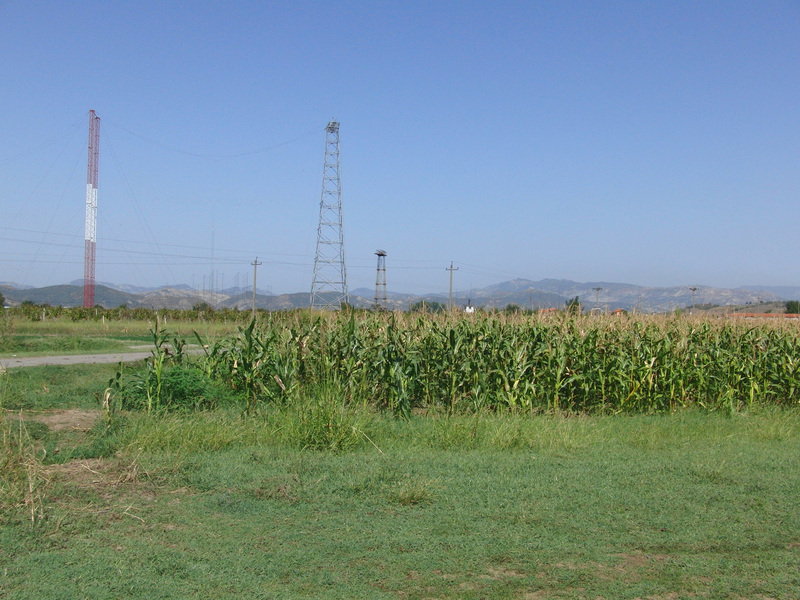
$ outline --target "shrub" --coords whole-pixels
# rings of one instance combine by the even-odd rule
[[[230,398],[230,394],[220,385],[212,381],[208,377],[201,369],[191,366],[177,366],[164,370],[161,383],[161,409],[168,411],[179,411],[211,409]],[[120,394],[123,408],[135,410],[147,410],[148,406],[147,393],[147,383],[144,379],[151,374],[140,375],[132,384],[123,386]]]

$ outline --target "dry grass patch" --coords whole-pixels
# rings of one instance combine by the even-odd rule
[[[620,580],[627,583],[631,583],[653,575],[653,571],[658,569],[665,563],[671,559],[670,555],[656,554],[630,553],[623,553],[616,556],[620,558],[620,562],[612,565],[600,563],[594,563],[597,575],[600,579],[607,580]]]
[[[166,490],[159,479],[140,465],[137,458],[127,458],[104,458],[78,459],[42,467],[42,475],[47,482],[48,516],[56,524],[50,535],[58,532],[64,519],[72,519],[79,516],[106,521],[116,521],[127,518],[146,524],[147,511],[143,509],[157,501],[161,495],[168,493],[180,493],[187,490]]]
[[[133,462],[114,459],[95,458],[68,461],[62,464],[52,464],[43,468],[43,472],[51,478],[72,487],[82,488],[105,489],[117,487],[126,484],[136,484],[142,482],[139,466],[134,458]],[[144,476],[149,476],[145,471]]]
[[[63,409],[51,410],[43,412],[33,412],[25,411],[9,414],[9,418],[19,418],[23,420],[35,421],[43,424],[47,426],[49,431],[55,432],[64,431],[74,431],[86,433],[91,429],[97,420],[102,414],[100,410],[76,409]]]

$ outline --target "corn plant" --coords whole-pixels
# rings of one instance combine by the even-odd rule
[[[130,408],[141,404],[140,397],[144,396],[144,407],[147,412],[159,411],[163,405],[163,389],[165,374],[169,366],[185,364],[185,340],[160,327],[157,319],[150,331],[153,346],[150,352],[150,356],[144,359],[144,372],[134,374],[129,383],[123,385],[122,376],[122,366],[110,380],[104,394],[103,405],[106,412],[107,422],[110,424],[117,403]],[[172,337],[172,345],[167,344]]]
[[[168,331],[164,330],[160,330],[157,318],[154,322],[154,327],[150,331],[153,341],[154,347],[151,351],[151,357],[145,360],[147,372],[144,380],[146,389],[147,403],[147,412],[160,408],[164,369],[170,354],[169,349],[165,346],[170,335]]]
[[[340,313],[275,313],[239,329],[239,333],[206,349],[202,367],[209,377],[218,379],[243,393],[250,411],[261,402],[290,402],[322,384],[338,389],[344,402],[368,403],[407,418],[415,408],[441,408],[450,413],[501,410],[541,412],[578,411],[603,412],[667,412],[690,406],[733,412],[756,403],[797,404],[800,400],[800,335],[795,326],[748,326],[724,320],[710,321],[649,317],[608,319],[576,315],[474,315],[468,316],[346,312]]]

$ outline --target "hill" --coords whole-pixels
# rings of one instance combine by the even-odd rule
[[[587,308],[595,307],[612,309],[619,308],[649,312],[663,312],[694,305],[741,305],[780,300],[776,295],[768,292],[761,292],[740,288],[734,289],[697,286],[693,293],[691,286],[653,287],[638,286],[630,284],[598,281],[582,283],[566,280],[545,279],[530,283],[534,288],[558,294],[566,298],[580,297],[583,306]]]
[[[24,301],[30,301],[36,304],[48,304],[52,306],[83,306],[83,287],[72,285],[58,285],[40,288],[16,289],[3,289],[3,293],[9,305],[17,305]],[[116,307],[126,303],[130,307],[140,306],[140,297],[136,295],[118,291],[98,284],[95,289],[95,303],[107,308]]]
[[[618,308],[648,312],[664,312],[691,306],[715,306],[752,305],[767,302],[780,302],[784,299],[768,289],[755,290],[746,288],[731,289],[696,286],[694,291],[688,286],[666,287],[646,287],[623,283],[605,282],[578,282],[561,279],[544,279],[537,281],[519,278],[478,289],[454,292],[453,302],[455,306],[472,306],[502,309],[511,304],[530,309],[562,308],[568,300],[577,296],[586,310],[596,307],[609,311]],[[96,285],[95,303],[108,308],[119,306],[180,309],[191,309],[195,304],[206,303],[218,308],[225,307],[249,310],[253,304],[251,292],[237,294],[230,288],[227,293],[199,292],[186,285],[164,287],[135,294],[118,290],[104,285]],[[17,305],[26,300],[39,304],[70,306],[81,306],[83,301],[83,288],[77,284],[24,289],[0,286],[8,304]],[[275,310],[286,310],[309,307],[310,294],[306,292],[276,295],[260,291],[255,299],[258,309]],[[448,294],[436,293],[416,295],[387,292],[387,301],[384,307],[393,310],[408,310],[412,305],[421,301],[446,305],[448,301]],[[374,290],[359,287],[350,294],[350,304],[361,309],[374,305]]]
[[[736,289],[740,290],[744,289],[761,293],[767,292],[769,294],[776,296],[782,300],[800,300],[800,286],[765,286],[756,285],[752,286],[744,286]]]

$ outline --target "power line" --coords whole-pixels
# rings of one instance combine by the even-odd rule
[[[81,237],[76,234],[68,234],[28,229],[6,227],[0,226],[0,230],[11,231],[25,233],[43,234],[51,236],[55,236],[77,238]],[[129,244],[144,245],[156,245],[151,242],[136,240],[113,238],[107,236],[99,239],[105,243],[111,241]],[[180,244],[160,243],[156,246],[163,248],[194,249],[201,250],[209,250],[204,246],[199,246]],[[251,257],[254,253],[252,249],[248,250],[224,248],[216,248],[216,251],[235,253],[244,255],[248,253]],[[299,257],[308,257],[308,254],[283,253],[279,252],[267,252],[267,254],[274,256]],[[29,240],[6,238],[1,238],[6,241],[29,242]]]
[[[283,141],[270,146],[259,148],[254,150],[239,152],[231,154],[203,154],[186,150],[139,134],[117,123],[112,122],[115,126],[129,134],[143,141],[176,153],[212,161],[232,159],[268,152],[277,148],[288,145],[312,135],[316,135],[319,131],[319,127],[315,128],[289,140]]]
[[[135,195],[126,174],[125,173],[120,162],[117,157],[110,139],[106,135],[105,137],[114,162],[117,167],[125,185],[125,188],[130,198],[133,202],[133,206],[146,230],[157,249],[161,252],[156,238],[152,231]],[[169,280],[176,281],[176,278],[166,264]]]
[[[80,129],[85,125],[85,112],[78,121],[74,122],[69,131],[65,133],[48,139],[33,147],[16,154],[4,158],[0,158],[0,166],[26,157],[39,151],[66,138],[70,141]]]

